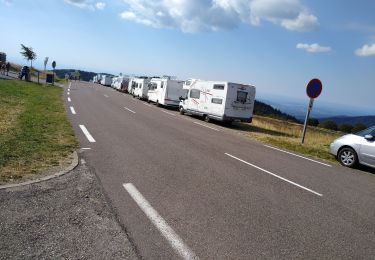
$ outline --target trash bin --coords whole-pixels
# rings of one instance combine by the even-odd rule
[[[46,77],[46,83],[50,84],[54,84],[54,74],[47,74]]]

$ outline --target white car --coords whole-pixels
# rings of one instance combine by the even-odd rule
[[[359,163],[367,166],[375,168],[375,126],[374,126],[367,129],[357,133],[353,134],[349,134],[341,137],[332,142],[330,146],[330,152],[335,155],[339,162],[344,166],[353,168]]]

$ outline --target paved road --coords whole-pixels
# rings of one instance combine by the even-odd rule
[[[195,259],[375,259],[375,175],[309,160],[276,150],[215,124],[209,124],[189,116],[180,116],[177,112],[155,107],[109,88],[87,83],[72,82],[71,87],[65,89],[66,108],[82,148],[86,148],[84,156],[90,168],[95,171],[122,224],[127,230],[143,259]]]

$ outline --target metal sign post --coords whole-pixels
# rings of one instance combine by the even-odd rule
[[[310,100],[306,115],[303,131],[301,141],[302,144],[304,144],[305,138],[306,133],[308,124],[308,120],[313,106],[314,100],[316,98],[321,94],[323,86],[322,85],[321,81],[318,79],[312,79],[308,84],[306,90],[306,92]]]
[[[54,61],[52,62],[53,72],[53,83],[52,84],[54,85],[55,69],[56,65],[56,61]]]
[[[313,98],[310,98],[310,100],[306,115],[305,120],[302,136],[301,141],[302,144],[304,144],[305,136],[307,128],[308,122],[309,117],[313,106],[314,100]]]

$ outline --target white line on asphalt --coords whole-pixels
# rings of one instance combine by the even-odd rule
[[[109,96],[105,94],[104,93],[104,97],[109,98]]]
[[[153,106],[147,103],[142,103],[147,106],[151,107]]]
[[[123,108],[125,109],[129,111],[130,111],[130,112],[135,114],[136,112],[126,107]]]
[[[76,112],[74,108],[75,107],[70,106],[71,113],[74,115],[76,114]]]
[[[67,92],[67,95],[70,95],[70,92]]]
[[[68,98],[68,102],[71,102],[71,98],[69,96]]]
[[[162,112],[172,116],[176,116],[176,115],[172,113],[167,111],[161,110]]]
[[[91,150],[91,148],[80,148],[83,150]]]
[[[303,156],[296,154],[283,150],[270,146],[266,145],[264,145],[265,147],[279,151],[287,154],[291,155],[311,161],[328,167],[332,167],[331,165],[320,162]]]
[[[82,157],[81,162],[81,164],[84,165],[86,164],[86,162]]]
[[[84,125],[79,125],[79,127],[80,127],[82,131],[85,135],[89,142],[93,143],[96,142],[95,140],[89,132]]]
[[[69,83],[69,89],[71,87],[71,83]]]
[[[255,165],[245,161],[230,154],[226,153],[224,154],[230,157],[246,164],[255,168],[271,175],[282,180],[294,185],[300,188],[310,192],[314,194],[319,196],[323,196],[323,195],[310,189],[296,183],[287,179],[277,175],[273,173]]]
[[[216,131],[220,131],[220,130],[206,125],[196,122],[192,122],[195,124],[208,128]]]
[[[195,254],[182,240],[178,235],[167,223],[149,203],[131,182],[126,184],[123,184],[123,186],[129,194],[149,219],[166,239],[177,253],[178,253],[181,258],[186,259],[199,259]]]

